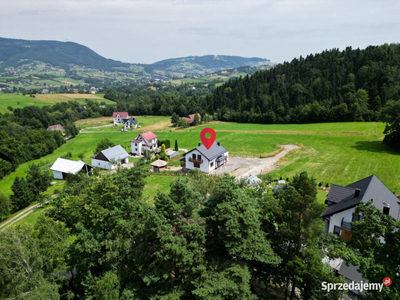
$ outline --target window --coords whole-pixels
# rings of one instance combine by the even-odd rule
[[[353,215],[352,218],[352,222],[356,222],[360,220],[361,216],[359,215]]]
[[[334,226],[334,232],[332,232],[336,235],[340,235],[341,228],[338,226]]]
[[[390,207],[383,207],[383,214],[388,215],[389,215],[390,209]]]
[[[98,162],[99,167],[100,166],[100,162]]]
[[[201,160],[201,155],[197,155],[197,159],[200,160]]]
[[[194,167],[196,168],[200,168],[200,164],[198,163],[194,163]]]
[[[213,167],[214,163],[215,162],[211,162],[210,165],[210,167]]]
[[[196,154],[192,154],[192,158],[195,159],[196,159]]]

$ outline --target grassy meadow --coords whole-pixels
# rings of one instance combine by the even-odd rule
[[[105,99],[100,96],[88,94],[39,94],[35,95],[35,98],[31,97],[28,95],[23,96],[22,94],[12,93],[0,93],[0,113],[5,113],[9,112],[7,108],[9,106],[15,109],[24,107],[34,105],[38,107],[42,107],[47,105],[51,105],[55,104],[59,102],[67,102],[72,100],[77,101],[83,104],[85,103],[87,99],[95,100],[99,102],[106,102],[106,104],[115,104],[115,102]]]
[[[211,126],[216,132],[217,140],[229,151],[231,156],[255,157],[276,151],[281,144],[296,144],[302,147],[279,160],[277,169],[269,173],[273,178],[282,177],[290,177],[305,170],[315,178],[317,182],[332,183],[346,185],[373,174],[379,177],[395,194],[400,194],[400,153],[388,149],[382,142],[384,123],[337,123],[286,125],[268,125],[229,123],[215,122],[197,127],[180,130],[171,130],[168,124],[170,117],[136,117],[143,129],[150,128],[161,129],[154,131],[160,140],[169,139],[173,147],[176,138],[180,148],[193,149],[200,140],[199,134],[202,128]],[[115,143],[121,145],[130,153],[130,140],[138,134],[138,130],[131,132],[122,132],[114,127],[104,127],[99,131],[85,131],[52,153],[37,160],[22,164],[16,171],[0,181],[0,190],[8,195],[12,195],[11,186],[16,176],[25,176],[25,172],[31,163],[38,163],[44,168],[49,168],[58,157],[66,157],[70,152],[72,160],[79,160],[78,155],[82,153],[85,157],[84,161],[90,164],[90,160],[96,146],[102,139],[107,138]],[[176,176],[151,175],[146,179],[147,183],[144,192],[145,199],[151,203],[158,190],[165,192],[169,191],[169,184]],[[111,122],[111,118],[97,119],[77,121],[81,126],[107,123]],[[46,193],[53,193],[55,189],[61,189],[64,181],[57,181]],[[326,191],[318,191],[318,199],[322,202],[325,198]],[[32,219],[37,217],[35,212]]]

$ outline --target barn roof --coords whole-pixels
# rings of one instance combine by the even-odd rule
[[[112,160],[112,159],[117,161],[123,159],[127,157],[129,157],[129,155],[121,145],[119,145],[103,150],[101,152],[108,160],[108,161]]]
[[[75,161],[67,159],[62,158],[58,158],[51,167],[50,170],[64,173],[73,174],[77,174],[85,165],[85,163],[81,161]]]

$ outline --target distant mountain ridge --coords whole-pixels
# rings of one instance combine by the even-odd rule
[[[216,55],[194,56],[179,58],[175,58],[159,61],[152,64],[135,64],[127,63],[105,58],[89,48],[74,42],[46,41],[0,38],[0,71],[8,67],[14,67],[35,61],[41,61],[68,70],[70,64],[78,65],[101,70],[115,70],[132,73],[131,66],[140,66],[145,68],[146,72],[153,73],[153,72],[172,73],[191,75],[204,74],[225,69],[237,68],[243,66],[252,66],[273,65],[268,59],[252,57],[248,58],[236,56]]]
[[[89,48],[85,46],[72,42],[46,41],[37,41],[17,39],[0,38],[0,62],[1,60],[0,69],[4,69],[6,67],[13,67],[27,62],[40,61],[61,67],[65,69],[69,69],[69,64],[83,65],[87,67],[108,69],[116,67],[129,67],[129,64],[105,58],[101,56]]]

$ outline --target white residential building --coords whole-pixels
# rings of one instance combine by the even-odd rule
[[[123,124],[123,119],[127,119],[128,117],[128,112],[113,112],[114,126],[121,124]]]
[[[131,153],[135,155],[141,155],[146,150],[152,151],[158,147],[158,144],[157,135],[156,135],[150,131],[147,131],[140,134],[131,141]]]
[[[219,142],[214,142],[212,146],[208,149],[200,143],[198,147],[191,150],[185,153],[184,160],[185,164],[185,168],[191,170],[196,168],[203,172],[207,174],[225,164],[229,161],[229,152],[225,148],[221,146]]]
[[[397,220],[400,220],[400,207],[398,203],[399,199],[394,195],[378,177],[372,175],[349,185],[343,186],[332,184],[329,193],[325,202],[328,205],[327,209],[321,216],[324,220],[326,233],[332,233],[339,236],[343,239],[351,241],[352,235],[351,229],[352,223],[362,219],[362,216],[353,215],[357,206],[362,202],[372,201],[373,205],[387,215],[391,216]],[[339,275],[343,276],[347,283],[354,281],[359,283],[363,280],[362,275],[358,270],[358,266],[350,265],[347,267],[343,259],[338,259],[339,263],[335,263],[334,267]],[[349,290],[349,296],[353,299],[360,293],[355,290]]]
[[[95,167],[103,169],[112,170],[116,168],[120,165],[129,162],[129,155],[121,145],[118,145],[113,147],[103,150],[93,157],[91,161],[93,167]]]

